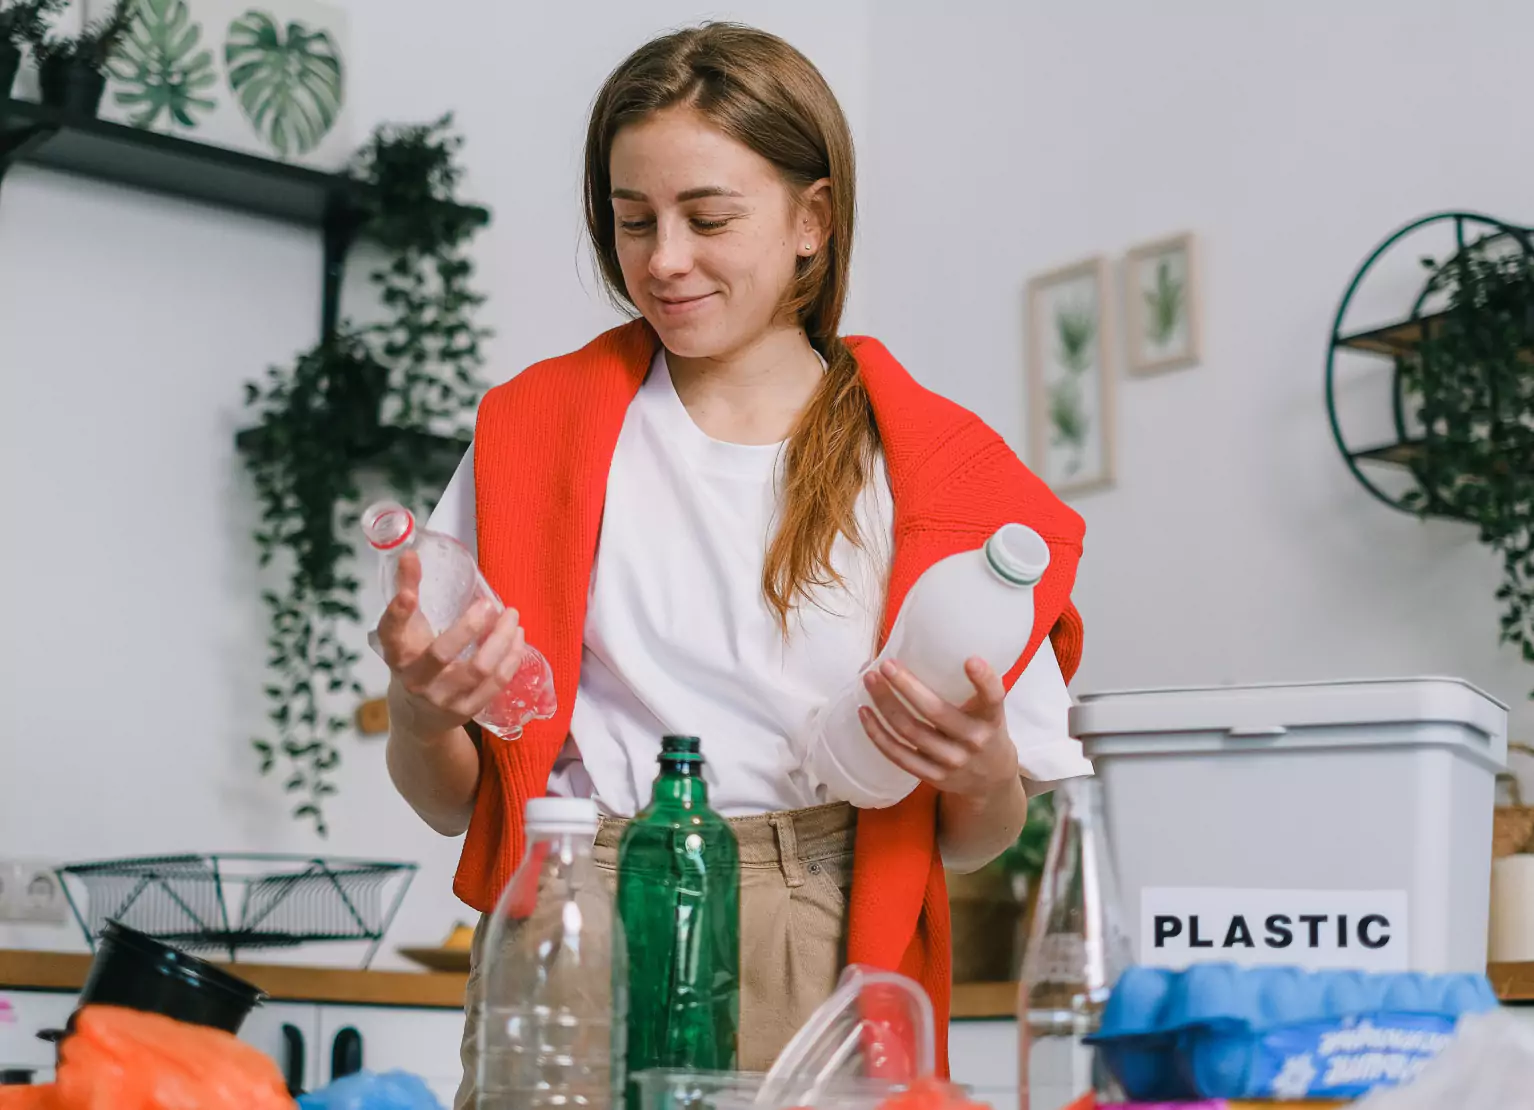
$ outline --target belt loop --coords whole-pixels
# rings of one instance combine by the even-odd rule
[[[799,857],[793,818],[790,813],[770,817],[770,823],[776,835],[780,867],[787,886],[792,889],[802,886],[805,881],[805,876]]]

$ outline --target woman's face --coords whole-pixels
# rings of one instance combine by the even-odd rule
[[[610,162],[617,251],[628,296],[654,328],[667,349],[685,358],[721,358],[740,352],[782,322],[780,309],[795,273],[796,259],[817,251],[822,244],[821,186],[813,187],[807,204],[799,205],[774,166],[751,149],[718,131],[691,109],[673,108],[622,129],[615,137]]]

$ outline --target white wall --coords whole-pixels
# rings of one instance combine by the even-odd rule
[[[1203,368],[1122,387],[1119,486],[1078,503],[1091,528],[1079,595],[1090,629],[1082,687],[1435,671],[1464,675],[1517,704],[1517,730],[1534,724],[1521,700],[1534,675],[1495,644],[1494,567],[1461,527],[1419,524],[1373,503],[1345,472],[1326,434],[1319,383],[1332,310],[1348,277],[1376,240],[1410,216],[1461,204],[1528,221],[1533,154],[1519,129],[1533,90],[1525,52],[1534,14],[1522,1],[1355,0],[1347,5],[1114,4],[744,3],[705,9],[684,2],[529,6],[438,0],[429,22],[457,33],[434,43],[417,2],[351,4],[359,120],[424,120],[451,106],[467,136],[468,193],[496,211],[478,250],[495,378],[583,341],[612,319],[584,263],[576,190],[582,115],[602,77],[626,50],[660,28],[716,13],[758,22],[800,44],[826,72],[850,114],[863,158],[863,234],[851,327],[880,334],[920,377],[980,412],[1022,447],[1021,296],[1027,274],[1185,227],[1204,238],[1208,352]],[[72,859],[179,850],[284,850],[416,859],[424,865],[390,943],[434,943],[464,911],[447,892],[458,845],[428,833],[388,787],[377,742],[349,742],[328,845],[289,820],[275,783],[256,778],[246,739],[261,727],[261,613],[251,542],[252,494],[232,447],[243,381],[311,342],[317,321],[319,245],[304,231],[22,168],[0,196],[0,473],[9,520],[0,581],[0,854]],[[0,944],[79,945],[73,931],[0,927]]]
[[[72,860],[177,851],[292,851],[419,860],[423,866],[379,963],[390,962],[394,944],[435,944],[466,911],[448,889],[459,846],[426,830],[388,785],[378,741],[348,741],[327,844],[287,817],[279,781],[258,779],[247,740],[265,724],[261,697],[264,627],[252,541],[253,495],[231,442],[242,422],[242,383],[312,342],[318,325],[319,245],[314,233],[23,167],[8,174],[0,202],[0,474],[8,520],[0,586],[0,855]],[[437,0],[427,20],[421,3],[392,0],[350,5],[358,140],[376,120],[424,121],[451,107],[466,138],[467,195],[492,207],[496,219],[477,247],[486,323],[496,329],[487,376],[501,381],[532,360],[575,347],[615,320],[585,265],[577,191],[585,113],[606,72],[649,35],[705,16],[759,22],[798,43],[827,72],[859,134],[866,128],[867,4],[650,2],[536,6]],[[81,947],[78,929],[0,926],[0,946]],[[384,671],[369,655],[365,677],[381,691]],[[424,25],[458,29],[444,40],[423,34]],[[351,958],[340,949],[313,958]]]
[[[977,410],[1023,448],[1022,303],[1027,276],[1101,252],[1116,260],[1134,243],[1191,228],[1203,240],[1207,355],[1201,368],[1120,384],[1119,481],[1113,490],[1076,499],[1089,530],[1077,598],[1087,620],[1087,654],[1076,688],[1440,673],[1467,677],[1514,706],[1514,736],[1534,733],[1534,670],[1497,645],[1496,566],[1466,526],[1422,523],[1374,502],[1346,471],[1327,428],[1321,380],[1333,315],[1348,280],[1374,246],[1399,225],[1432,211],[1463,206],[1534,224],[1534,152],[1523,107],[1534,101],[1534,75],[1524,47],[1534,33],[1534,7],[1516,0],[1354,0],[1346,4],[1232,4],[1211,0],[1168,0],[1146,4],[946,5],[939,20],[924,5],[878,5],[874,26],[874,158],[863,279],[873,279],[874,325],[922,378]]]

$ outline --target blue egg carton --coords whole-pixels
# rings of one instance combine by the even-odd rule
[[[1104,1010],[1099,1032],[1089,1038],[1132,1100],[1150,1102],[1202,1099],[1350,1099],[1411,1078],[1448,1042],[1461,1015],[1495,1009],[1499,1001],[1484,975],[1310,971],[1289,967],[1240,968],[1229,963],[1205,963],[1180,971],[1143,967],[1130,967],[1120,978]]]

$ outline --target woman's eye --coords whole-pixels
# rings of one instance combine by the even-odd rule
[[[699,217],[694,217],[692,223],[695,229],[704,232],[715,231],[725,228],[729,222],[729,219],[718,219],[716,220]]]
[[[619,227],[626,232],[631,233],[641,233],[649,229],[652,225],[653,221],[649,219],[632,219],[628,220],[619,220]]]

